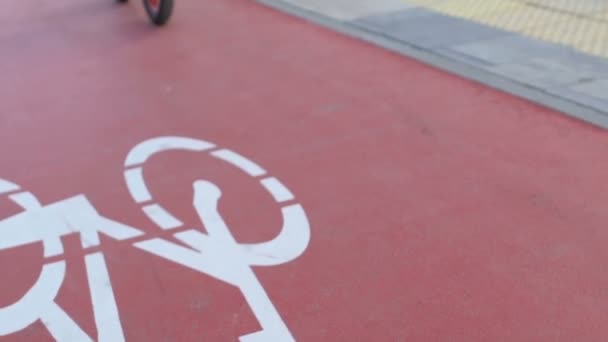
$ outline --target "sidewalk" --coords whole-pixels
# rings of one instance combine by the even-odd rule
[[[603,127],[608,127],[608,3],[590,0],[535,0],[526,2],[514,0],[360,0],[353,1],[334,0],[260,0],[340,30],[469,78],[545,105]]]

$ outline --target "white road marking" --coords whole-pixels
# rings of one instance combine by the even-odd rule
[[[1,179],[0,180],[0,194],[8,193],[10,192],[17,191],[21,188],[19,186],[11,182]]]
[[[80,327],[66,312],[55,303],[53,301],[45,310],[41,312],[40,319],[47,328],[52,337],[58,342],[70,342],[74,341],[83,342],[94,342]]]
[[[41,205],[34,195],[29,192],[20,192],[8,196],[12,201],[19,205],[26,210],[37,210],[41,209]],[[61,255],[64,251],[62,243],[60,237],[54,237],[50,236],[43,240],[43,250],[45,258]]]
[[[258,165],[252,161],[233,151],[226,149],[222,149],[217,151],[212,152],[211,155],[227,162],[240,169],[249,175],[253,177],[258,177],[266,174],[266,171]]]
[[[102,253],[94,253],[86,256],[85,261],[88,280],[90,289],[95,321],[97,327],[98,339],[99,342],[124,342],[125,340],[113,291],[105,260]]]
[[[269,177],[260,181],[263,186],[268,190],[275,200],[276,202],[280,203],[290,201],[294,199],[293,194],[277,179],[273,177]]]
[[[66,265],[64,261],[57,262],[44,265],[40,274],[36,282],[20,300],[13,304],[5,307],[0,307],[0,336],[4,336],[24,329],[38,320],[47,309],[54,304],[55,299],[64,280]]]
[[[190,248],[160,238],[134,243],[135,247],[220,280],[239,288],[262,327],[260,331],[239,337],[242,342],[258,342],[265,341],[290,342],[295,340],[253,271],[252,265],[272,266],[288,262],[303,254],[310,241],[310,226],[303,208],[298,204],[282,207],[283,224],[278,235],[271,241],[255,244],[238,244],[217,209],[222,192],[214,183],[201,180],[194,183],[193,205],[202,223],[201,230],[189,230],[174,235]],[[100,215],[84,195],[79,195],[42,206],[30,192],[18,192],[21,187],[0,178],[0,194],[10,194],[9,198],[23,208],[24,212],[0,220],[0,250],[42,242],[45,257],[56,256],[63,254],[62,236],[79,232],[82,248],[100,245],[100,233],[120,241],[143,235],[143,231]],[[0,336],[11,334],[24,329],[39,320],[45,325],[53,338],[60,342],[86,342],[93,341],[55,301],[65,278],[66,265],[65,260],[44,265],[36,283],[19,301],[6,307],[0,307]],[[107,266],[102,251],[84,256],[97,334],[97,342],[124,342],[125,338]],[[124,173],[128,189],[135,201],[140,204],[152,201],[152,197],[145,183],[142,167],[132,167],[142,164],[156,153],[170,150],[205,151],[214,149],[215,145],[201,140],[177,137],[161,137],[142,142],[131,151],[125,161],[128,168]],[[231,150],[224,149],[211,152],[211,155],[236,167],[252,177],[263,177],[267,172],[254,162]],[[182,222],[157,203],[150,203],[141,207],[145,214],[164,231],[183,226]],[[276,177],[266,177],[259,182],[279,204],[294,200],[293,194]],[[202,231],[203,225],[208,234]]]
[[[8,196],[10,200],[14,202],[23,208],[28,210],[31,209],[36,209],[41,207],[41,205],[34,195],[29,192],[20,192],[18,193],[12,194]]]
[[[281,209],[283,218],[283,225],[279,235],[270,241],[256,244],[242,244],[240,245],[246,254],[250,265],[263,266],[272,266],[286,263],[294,260],[303,254],[309,244],[311,236],[310,231],[310,225],[306,215],[302,207],[298,203]]]
[[[129,169],[124,173],[128,189],[131,195],[136,202],[137,203],[142,203],[146,202],[151,201],[152,197],[145,183],[143,176],[143,169],[139,167],[135,168]]]
[[[130,168],[130,167],[142,164],[151,156],[160,152],[168,150],[183,150],[199,152],[214,148],[215,145],[205,141],[183,137],[173,137],[160,137],[144,141],[132,149],[128,155],[125,162],[125,167]]]
[[[161,206],[157,204],[153,204],[151,205],[147,205],[142,208],[144,212],[148,217],[152,221],[164,230],[168,230],[177,228],[182,226],[183,224],[182,222],[173,216]]]

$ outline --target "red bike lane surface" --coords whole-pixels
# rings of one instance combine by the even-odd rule
[[[0,271],[0,341],[76,341],[83,336],[98,341],[231,341],[259,331],[258,340],[340,341],[600,341],[608,334],[607,259],[608,186],[606,182],[608,138],[602,131],[531,104],[284,15],[248,1],[178,1],[172,23],[160,30],[148,26],[139,2],[124,6],[97,0],[68,0],[41,5],[12,0],[1,17],[8,24],[0,36],[1,178],[22,186],[20,191],[5,185],[0,206]],[[95,226],[100,216],[136,229],[138,236],[102,236],[99,245],[88,235],[68,234]],[[141,208],[156,202],[183,225],[159,228]],[[34,302],[24,300],[45,269],[61,278],[55,294],[45,285]],[[30,191],[42,204],[20,225],[12,221],[28,203],[21,190]],[[224,235],[229,230],[239,243],[262,243],[275,239],[282,227],[290,232],[285,245],[239,246]],[[261,185],[279,180],[291,193],[279,190],[277,199]],[[300,205],[303,215],[288,225],[283,209]],[[61,231],[62,250],[39,231]],[[181,144],[198,151],[171,150],[145,155]],[[228,148],[260,166],[227,156]],[[213,205],[213,189],[221,189],[217,211]],[[99,215],[85,216],[87,202]],[[143,171],[144,189],[134,180]],[[66,200],[79,195],[87,200],[76,203]],[[199,251],[192,245],[206,236]]]

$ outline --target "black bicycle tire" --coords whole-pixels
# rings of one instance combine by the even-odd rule
[[[169,20],[172,15],[174,4],[174,0],[160,0],[160,3],[158,11],[154,11],[150,6],[147,0],[143,0],[144,6],[149,17],[153,24],[158,26],[162,26],[166,24]]]

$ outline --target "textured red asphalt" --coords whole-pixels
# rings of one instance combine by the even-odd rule
[[[157,135],[182,135],[208,140],[235,150],[258,162],[288,185],[308,213],[312,231],[310,246],[300,258],[279,267],[255,268],[256,274],[297,341],[604,341],[608,333],[608,210],[607,133],[547,110],[281,14],[246,0],[178,0],[173,22],[161,31],[148,26],[139,2],[122,7],[107,0],[70,0],[39,2],[8,0],[0,14],[0,133],[1,177],[19,183],[46,204],[83,192],[102,213],[157,235],[158,230],[131,200],[122,179],[124,156],[135,144]],[[232,341],[259,328],[254,317],[237,289],[106,238],[103,244],[127,341]],[[180,154],[155,162],[149,172],[155,195],[192,225],[197,223],[191,205],[191,181],[203,176],[220,184],[226,194],[220,208],[240,242],[264,241],[274,236],[281,219],[273,202],[249,179],[226,167]],[[43,260],[39,245],[0,252],[0,308],[17,301],[37,277]],[[95,331],[78,238],[72,235],[64,240],[69,263],[67,280],[57,300],[92,337]],[[48,341],[52,338],[39,321],[17,334],[1,337],[0,341]],[[18,212],[5,198],[0,206],[2,216]]]

